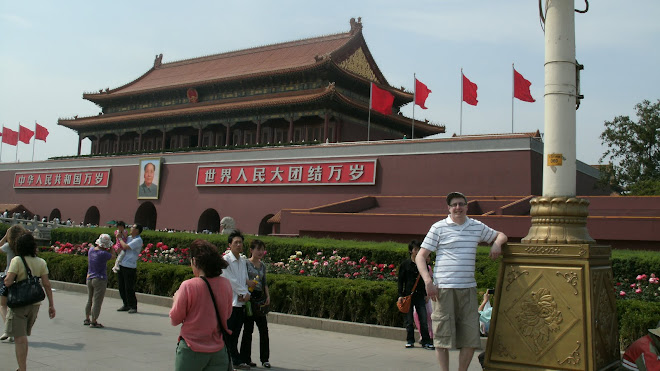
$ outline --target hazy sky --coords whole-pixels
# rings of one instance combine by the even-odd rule
[[[531,91],[536,103],[515,102],[514,130],[518,132],[543,131],[544,36],[539,21],[537,0],[481,1],[439,0],[402,2],[386,0],[370,1],[194,1],[16,1],[0,0],[0,124],[16,130],[19,123],[33,130],[35,121],[51,131],[46,143],[36,142],[35,161],[54,156],[76,155],[78,137],[74,131],[57,125],[58,118],[95,115],[101,110],[93,103],[82,99],[82,93],[118,87],[135,79],[151,68],[155,55],[162,53],[164,63],[251,47],[349,31],[350,17],[362,17],[363,32],[370,51],[391,85],[413,90],[413,73],[433,91],[427,102],[428,110],[415,109],[415,117],[447,125],[447,136],[459,132],[460,96],[460,68],[478,87],[478,106],[463,105],[463,134],[511,132],[512,65],[532,83]],[[588,14],[576,14],[577,60],[584,65],[581,90],[585,97],[577,113],[578,159],[591,164],[596,164],[603,151],[599,137],[604,128],[603,122],[619,115],[628,115],[635,119],[634,105],[645,99],[656,101],[660,96],[660,0],[599,0],[591,1]],[[18,160],[24,162],[32,159],[32,145],[19,143]],[[2,146],[2,162],[14,162],[16,154],[15,146]],[[83,141],[83,153],[89,153],[90,141]],[[409,104],[402,110],[410,117],[413,107]],[[584,1],[576,0],[576,8],[584,9]]]

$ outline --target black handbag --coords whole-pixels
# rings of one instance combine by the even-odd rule
[[[8,308],[15,308],[27,306],[44,300],[46,296],[44,291],[40,282],[40,277],[33,276],[30,269],[22,255],[21,258],[25,266],[27,275],[27,279],[21,281],[15,282],[7,288],[8,292],[7,301]]]
[[[261,317],[267,315],[270,310],[270,305],[265,304],[266,302],[266,297],[263,293],[259,298],[255,298],[255,296],[251,296],[250,300],[252,309],[253,316],[257,317]]]
[[[231,356],[231,352],[229,350],[229,342],[231,341],[230,336],[225,328],[222,323],[221,318],[218,311],[216,301],[212,289],[208,280],[203,276],[199,276],[206,284],[209,290],[215,311],[219,329],[220,329],[223,339],[225,343],[225,348],[227,351],[229,362],[229,366],[228,370],[233,370],[233,364]]]

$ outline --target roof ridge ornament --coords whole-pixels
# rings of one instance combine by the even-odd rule
[[[157,55],[156,56],[154,62],[154,66],[152,67],[156,68],[160,67],[162,65],[162,61],[163,55],[162,53]]]
[[[358,17],[357,22],[354,17],[350,19],[350,24],[351,28],[350,30],[350,34],[353,35],[361,31],[362,29],[361,17]]]

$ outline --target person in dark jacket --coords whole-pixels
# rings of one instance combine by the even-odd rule
[[[433,342],[428,333],[427,314],[426,306],[427,298],[423,280],[420,279],[412,295],[412,299],[410,311],[405,314],[404,324],[407,332],[406,348],[413,348],[415,340],[414,334],[413,306],[416,310],[420,321],[421,345],[424,349],[434,350]],[[419,272],[415,262],[415,259],[421,247],[420,241],[412,240],[408,246],[410,255],[410,259],[403,260],[399,268],[398,283],[399,303],[406,296],[411,294],[413,287],[419,276]]]

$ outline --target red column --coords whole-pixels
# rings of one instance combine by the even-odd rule
[[[198,130],[198,140],[197,147],[201,147],[202,145],[202,136],[203,132],[201,126]]]
[[[118,134],[116,134],[116,140],[114,148],[116,153],[120,152],[120,135]]]
[[[142,134],[141,132],[137,133],[139,134],[138,139],[138,151],[142,150]]]
[[[261,140],[261,118],[259,118],[257,122],[257,124],[256,137],[257,137],[255,142],[256,144],[260,144]]]
[[[162,142],[161,149],[163,150],[165,149],[166,139],[166,131],[167,130],[163,129]]]
[[[81,135],[79,135],[78,149],[77,154],[79,157],[81,154],[81,147],[82,141],[83,139]]]
[[[294,125],[293,122],[293,116],[290,116],[289,121],[289,125],[288,136],[287,140],[290,144],[293,140]]]
[[[226,124],[226,135],[225,146],[227,146],[227,148],[230,144],[230,133],[231,135],[230,127],[231,125],[228,121]]]
[[[322,141],[323,143],[327,141],[328,139],[328,134],[329,118],[329,114],[326,110],[325,116],[323,132],[323,137]]]

